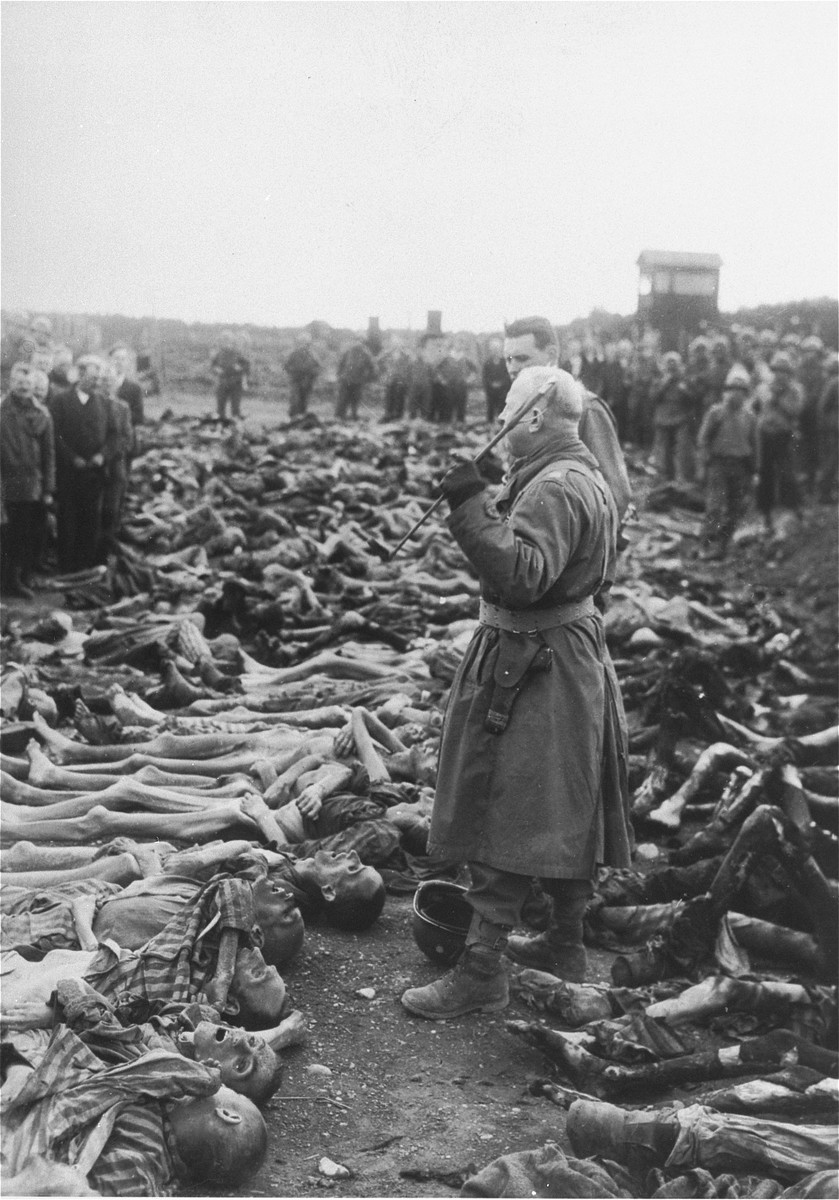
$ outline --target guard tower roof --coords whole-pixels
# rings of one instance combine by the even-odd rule
[[[636,264],[643,269],[648,268],[677,268],[718,270],[722,264],[722,260],[719,255],[687,252],[678,252],[646,249],[641,252]]]

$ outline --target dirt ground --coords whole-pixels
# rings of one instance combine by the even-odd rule
[[[549,1075],[542,1055],[514,1038],[504,1028],[505,1019],[524,1016],[527,1010],[515,1000],[504,1014],[469,1016],[450,1022],[429,1022],[405,1013],[398,1000],[404,988],[429,982],[441,973],[417,948],[411,934],[411,898],[389,896],[383,915],[372,930],[358,936],[321,928],[308,929],[302,954],[285,975],[294,1004],[305,1012],[310,1029],[307,1045],[287,1052],[283,1086],[265,1110],[271,1140],[265,1165],[242,1195],[311,1196],[327,1191],[345,1197],[457,1195],[463,1177],[502,1153],[531,1148],[562,1137],[565,1114],[542,1098],[528,1095],[528,1081]],[[348,1168],[352,1177],[329,1183],[317,1170],[323,1156]],[[602,969],[607,969],[610,956],[597,954]],[[358,995],[360,989],[373,989],[372,1000]]]

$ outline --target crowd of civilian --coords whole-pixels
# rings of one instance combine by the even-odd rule
[[[2,505],[2,540],[0,544],[0,587],[4,595],[28,599],[33,576],[45,567],[50,540],[54,538],[59,571],[68,575],[103,562],[114,547],[122,516],[132,458],[137,451],[137,428],[143,421],[143,389],[130,376],[133,355],[127,346],[115,345],[106,356],[84,354],[75,361],[68,347],[53,344],[47,319],[35,318],[32,331],[38,339],[26,358],[20,357],[11,367],[7,392],[0,405],[0,477]]]

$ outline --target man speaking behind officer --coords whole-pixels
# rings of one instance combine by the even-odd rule
[[[428,850],[433,855],[468,862],[471,881],[466,897],[473,911],[465,949],[454,969],[437,982],[405,991],[401,1002],[410,1013],[438,1021],[474,1011],[498,1011],[508,1004],[508,982],[501,953],[574,981],[585,977],[582,921],[596,864],[629,865],[630,839],[627,798],[625,720],[595,596],[614,576],[617,518],[615,503],[595,460],[577,435],[584,395],[570,373],[542,365],[518,371],[500,418],[504,422],[536,402],[505,440],[511,466],[501,491],[491,501],[475,463],[457,465],[440,484],[450,506],[449,527],[481,580],[480,623],[455,677],[445,719]],[[550,928],[537,938],[509,938],[534,875],[554,901]]]

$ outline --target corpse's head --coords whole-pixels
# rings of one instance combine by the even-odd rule
[[[534,366],[518,371],[498,420],[505,425],[533,402],[533,407],[505,437],[504,444],[507,454],[513,458],[529,457],[559,435],[573,436],[577,432],[583,404],[583,390],[568,372],[549,366]]]
[[[267,964],[260,950],[255,947],[241,947],[237,954],[236,963],[225,1012],[236,1017],[243,1026],[250,1029],[263,1029],[275,1026],[281,1020],[286,1004],[286,986],[276,967]]]
[[[544,317],[535,316],[519,319],[505,326],[504,358],[508,373],[513,381],[525,367],[557,365],[558,357],[558,345],[554,329],[550,322]]]
[[[219,1066],[223,1084],[257,1104],[264,1104],[276,1090],[280,1081],[279,1061],[275,1052],[261,1035],[228,1026],[204,1021],[198,1023],[194,1031],[178,1034],[178,1047],[184,1055],[206,1065]]]
[[[197,1181],[236,1182],[258,1170],[264,1160],[267,1147],[267,1131],[264,1120],[252,1101],[222,1085],[217,1092],[211,1096],[181,1101],[171,1108],[168,1115],[176,1152],[179,1177]]]
[[[296,864],[298,876],[304,885],[314,885],[319,891],[324,903],[324,914],[329,923],[338,928],[349,930],[362,930],[371,926],[381,913],[385,899],[385,888],[382,878],[374,868],[363,864],[356,851],[336,852],[319,849],[312,857],[300,860]]]
[[[280,884],[273,884],[266,878],[253,883],[253,895],[257,922],[263,933],[262,955],[268,964],[275,967],[281,967],[291,960],[300,950],[304,937],[304,925],[302,916],[292,893]]]

